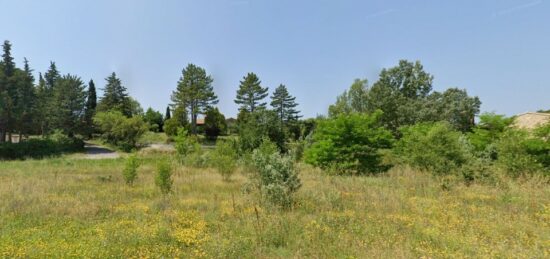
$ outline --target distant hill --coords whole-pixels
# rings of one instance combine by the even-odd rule
[[[544,112],[528,112],[526,113],[520,114],[515,117],[514,125],[520,128],[529,129],[533,129],[545,123],[550,122],[550,113]]]

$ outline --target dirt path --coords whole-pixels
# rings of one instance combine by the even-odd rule
[[[120,155],[116,152],[105,147],[89,143],[85,143],[85,153],[84,158],[87,159],[112,159],[120,157]]]

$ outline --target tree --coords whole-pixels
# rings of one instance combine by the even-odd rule
[[[128,117],[133,116],[132,102],[127,92],[127,88],[122,85],[121,80],[117,77],[114,71],[110,76],[105,79],[107,83],[104,89],[104,94],[100,101],[98,105],[97,110],[103,112],[112,110],[119,111],[124,115]]]
[[[94,116],[96,112],[97,102],[97,97],[95,85],[92,79],[88,84],[88,90],[86,103],[85,116],[85,120],[88,133],[90,137],[93,132],[93,116]]]
[[[171,98],[177,108],[183,109],[189,112],[191,116],[191,129],[193,134],[196,134],[196,122],[199,114],[204,114],[207,110],[218,102],[217,97],[213,90],[212,84],[213,80],[211,76],[207,75],[204,69],[193,64],[188,64],[186,68],[182,72],[182,76],[178,82],[177,88],[173,93]]]
[[[368,98],[369,92],[368,83],[367,79],[361,80],[356,78],[349,90],[338,96],[335,104],[329,106],[329,116],[333,117],[342,114],[348,114],[352,112],[364,113],[368,111]]]
[[[11,134],[13,119],[12,114],[15,102],[17,97],[16,94],[16,87],[14,77],[16,70],[14,59],[11,54],[11,46],[10,42],[6,40],[3,45],[2,65],[2,69],[3,75],[1,79],[0,86],[0,102],[1,100],[0,109],[1,112],[0,117],[0,142],[5,142],[6,136],[10,133],[9,140],[11,143]]]
[[[258,108],[265,108],[267,103],[261,101],[268,96],[268,88],[263,88],[259,79],[256,74],[252,73],[248,73],[243,79],[240,84],[235,101],[236,104],[240,105],[240,110],[245,110],[252,113]]]
[[[171,115],[170,106],[167,106],[166,109],[166,111],[164,119],[167,120],[171,118]]]
[[[393,140],[391,132],[381,126],[379,121],[383,112],[377,111],[372,114],[359,114],[361,113],[342,114],[332,118],[319,120],[312,137],[313,143],[305,152],[305,162],[321,168],[331,170],[339,174],[356,174],[377,173],[387,170],[388,166],[383,164],[380,149],[387,149],[391,147]]]
[[[454,128],[463,132],[470,131],[475,124],[474,118],[480,111],[481,102],[478,97],[470,97],[465,89],[449,88],[442,95],[442,103],[444,106],[443,111],[441,114],[441,119],[449,122]]]
[[[62,131],[71,137],[78,133],[83,133],[84,125],[84,116],[86,105],[86,95],[84,83],[82,81],[79,77],[68,74],[63,76],[57,80],[53,96],[53,108],[52,123],[54,128],[63,130]]]
[[[243,109],[239,115],[238,121],[239,145],[242,152],[250,152],[259,147],[264,139],[268,139],[276,144],[280,151],[286,152],[287,151],[284,131],[279,126],[279,119],[275,111],[263,109],[259,109],[251,113]]]
[[[281,85],[276,88],[271,98],[272,100],[271,105],[277,113],[279,118],[281,127],[284,127],[288,121],[296,121],[299,117],[299,111],[295,109],[298,105],[295,100],[296,98],[291,96],[288,91],[285,85]]]
[[[161,113],[157,111],[155,111],[151,108],[148,108],[144,116],[144,121],[149,124],[149,128],[151,131],[158,132],[162,131],[164,121],[163,117]]]
[[[205,133],[206,137],[210,139],[216,139],[218,136],[227,131],[227,127],[225,119],[225,116],[221,113],[219,112],[218,108],[212,108],[207,111],[205,118],[205,126],[204,124]]]
[[[419,122],[420,112],[424,101],[428,96],[432,89],[433,76],[424,71],[423,67],[419,61],[413,63],[402,59],[397,66],[389,69],[383,69],[380,74],[380,78],[369,91],[369,97],[368,110],[372,112],[380,108],[384,113],[380,119],[383,124],[395,134],[399,134],[398,128],[405,125],[411,125]]]
[[[17,84],[16,94],[17,96],[17,102],[15,105],[16,126],[16,130],[19,134],[21,139],[23,134],[28,135],[33,131],[35,113],[36,97],[34,89],[34,77],[30,68],[28,60],[24,57],[24,71],[17,70],[18,76],[16,80]]]

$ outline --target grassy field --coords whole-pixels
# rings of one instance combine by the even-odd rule
[[[498,186],[452,184],[442,189],[442,180],[406,169],[393,168],[387,175],[375,177],[348,177],[328,176],[317,170],[301,166],[302,187],[297,194],[295,207],[289,211],[282,211],[260,202],[257,194],[244,192],[248,178],[241,172],[233,176],[232,181],[226,183],[214,170],[185,168],[174,162],[174,187],[172,193],[164,198],[154,184],[155,163],[161,158],[158,154],[145,154],[136,184],[132,187],[125,185],[121,175],[124,160],[80,160],[65,157],[38,161],[0,162],[0,257],[62,258],[66,257],[181,258],[195,257],[218,258],[334,258],[373,258],[431,257],[436,258],[479,257],[548,258],[550,254],[550,188],[536,179],[502,181]]]

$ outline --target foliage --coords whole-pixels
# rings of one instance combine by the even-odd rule
[[[96,112],[97,102],[97,97],[95,85],[92,79],[88,84],[88,89],[86,102],[85,109],[85,113],[84,118],[86,127],[85,132],[86,130],[87,135],[91,137],[91,134],[94,133],[93,116],[94,116]]]
[[[84,143],[82,140],[75,138],[69,138],[58,130],[46,138],[33,138],[22,141],[18,143],[0,143],[0,160],[10,160],[32,158],[43,158],[47,157],[58,156],[65,153],[78,152],[82,151],[84,148]]]
[[[82,81],[79,77],[68,74],[57,79],[55,88],[53,94],[53,101],[52,118],[50,122],[53,128],[60,129],[66,134],[72,136],[78,133],[82,134],[86,134],[84,119],[86,104],[86,95],[84,83]]]
[[[123,86],[121,80],[117,77],[114,71],[110,76],[104,79],[108,82],[103,90],[104,93],[97,106],[97,111],[105,112],[113,110],[122,113],[125,117],[130,117],[134,115],[136,108],[129,96],[126,87]]]
[[[171,118],[164,121],[164,132],[169,136],[176,136],[178,131],[178,129],[180,126],[179,122],[175,118]]]
[[[94,122],[102,133],[102,138],[109,143],[117,146],[125,151],[129,151],[137,147],[137,142],[144,133],[148,131],[148,125],[138,116],[129,118],[125,117],[120,111],[110,111],[108,112],[98,112],[94,118]]]
[[[161,113],[157,111],[155,111],[151,108],[148,108],[144,115],[143,119],[149,126],[149,130],[155,132],[162,132],[163,130],[164,119]]]
[[[361,114],[355,113],[347,115],[343,114],[337,116],[333,118],[319,120],[315,131],[312,138],[313,144],[306,149],[305,154],[305,161],[310,164],[326,169],[334,169],[337,174],[354,174],[377,173],[387,170],[388,166],[382,164],[382,156],[379,150],[390,148],[393,141],[393,138],[390,132],[379,125],[379,118],[383,114],[379,111],[372,114]]]
[[[236,169],[237,164],[236,163],[237,157],[236,148],[236,144],[230,141],[217,140],[215,149],[210,154],[210,163],[222,176],[224,180],[228,181],[234,173]]]
[[[227,131],[227,126],[225,116],[221,113],[219,112],[218,108],[213,108],[208,110],[205,117],[205,121],[204,128],[206,137],[212,140],[215,140],[218,136],[226,133]]]
[[[271,104],[274,110],[277,114],[279,118],[280,124],[282,128],[286,126],[289,121],[295,121],[301,117],[299,114],[301,112],[295,109],[298,105],[295,100],[296,98],[291,96],[288,91],[285,85],[281,85],[276,88],[271,98],[272,99]]]
[[[191,136],[189,136],[187,130],[183,128],[179,128],[177,134],[174,139],[175,144],[175,148],[177,152],[180,156],[186,156],[191,153],[196,149],[195,145],[199,145],[195,137]]]
[[[163,160],[164,161],[160,161],[157,165],[157,173],[155,177],[155,183],[162,193],[165,195],[171,192],[173,182],[172,175],[172,171],[171,166],[168,162]]]
[[[196,123],[198,114],[203,114],[219,101],[213,90],[212,84],[213,80],[211,76],[207,75],[204,69],[193,64],[189,64],[182,72],[182,76],[178,82],[177,88],[173,93],[171,98],[177,108],[179,108],[189,112],[191,116],[191,131],[193,134],[197,134],[196,127]]]
[[[468,162],[469,152],[466,140],[461,133],[457,131],[447,122],[440,122],[436,123],[422,123],[401,128],[402,137],[396,144],[393,152],[406,163],[415,168],[432,172],[438,175],[457,173],[461,167]]]
[[[334,117],[341,114],[348,114],[354,112],[363,113],[368,112],[368,100],[369,96],[368,79],[361,80],[356,78],[354,82],[350,87],[349,91],[344,91],[344,93],[338,96],[335,104],[329,106],[329,116]]]
[[[548,142],[540,138],[533,138],[527,131],[519,129],[514,129],[510,128],[504,132],[500,138],[496,143],[496,149],[498,156],[496,162],[498,166],[505,170],[507,174],[513,177],[525,176],[540,171],[544,168],[544,163],[548,161],[550,149]]]
[[[127,185],[133,185],[134,182],[137,177],[137,170],[139,166],[139,162],[137,156],[135,155],[130,155],[126,160],[125,166],[123,172],[123,177]]]
[[[472,132],[468,134],[468,139],[472,146],[474,151],[478,156],[483,157],[489,158],[494,161],[497,157],[497,153],[495,148],[495,144],[500,138],[504,131],[511,125],[513,121],[513,117],[508,117],[508,118],[503,115],[499,115],[492,113],[485,113],[480,116],[478,125],[472,129]]]
[[[264,109],[267,103],[262,100],[268,96],[268,87],[264,88],[261,86],[261,82],[256,74],[252,73],[248,73],[243,79],[240,83],[237,93],[235,101],[236,104],[240,105],[239,110],[243,110],[248,112],[253,113],[258,109]]]
[[[279,126],[279,120],[277,114],[273,111],[263,109],[259,109],[254,112],[250,113],[245,110],[241,110],[238,126],[239,136],[239,148],[242,153],[250,152],[260,146],[264,138],[268,138],[270,141],[274,142],[281,151],[286,152],[287,149],[286,144],[286,137],[284,131]]]
[[[267,139],[262,142],[260,147],[253,152],[252,158],[254,166],[258,174],[257,177],[258,185],[262,193],[265,193],[267,200],[275,204],[284,208],[290,208],[293,203],[293,195],[302,185],[292,159],[290,156],[282,156],[277,150],[274,144]]]

